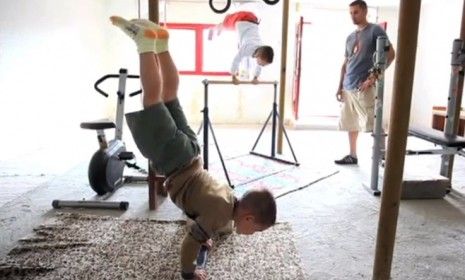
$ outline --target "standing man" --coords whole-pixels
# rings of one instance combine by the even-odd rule
[[[345,57],[341,70],[341,76],[336,96],[337,100],[342,103],[341,114],[339,124],[339,130],[348,131],[350,152],[348,155],[339,160],[335,160],[335,164],[357,164],[357,140],[359,131],[369,132],[373,130],[374,119],[375,87],[377,76],[373,73],[370,74],[370,69],[374,66],[373,55],[376,50],[376,41],[378,36],[387,36],[385,31],[379,25],[367,22],[367,12],[368,10],[366,2],[362,0],[356,0],[349,5],[351,18],[357,29],[346,38]],[[387,68],[395,57],[395,52],[391,44],[387,53]]]

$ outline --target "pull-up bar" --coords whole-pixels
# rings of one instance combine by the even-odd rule
[[[261,81],[257,82],[241,81],[237,84],[269,85],[273,85],[274,91],[274,97],[272,110],[262,128],[255,142],[250,154],[263,157],[285,163],[290,164],[299,165],[292,147],[288,136],[283,124],[280,120],[277,108],[277,89],[278,81]],[[208,97],[208,86],[213,84],[222,85],[226,85],[235,84],[231,81],[213,80],[206,79],[201,82],[204,84],[204,101],[203,118],[203,122],[198,132],[198,134],[203,126],[203,153],[204,169],[208,169],[209,164],[208,149],[209,145],[208,140],[208,130],[211,130],[214,142],[227,180],[230,186],[233,187],[229,178],[227,170],[219,147],[209,118]],[[294,162],[289,161],[282,159],[276,157],[276,130],[278,122],[283,131],[294,159]],[[272,127],[271,148],[271,152],[270,156],[261,154],[254,151],[264,130],[266,127],[272,116]]]

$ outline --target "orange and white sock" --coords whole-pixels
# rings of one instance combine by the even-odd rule
[[[135,41],[139,53],[153,52],[157,53],[164,52],[168,50],[168,39],[169,35],[167,31],[154,23],[144,20],[135,20],[129,21],[121,17],[117,16],[113,16],[109,18],[113,24],[118,27],[127,35]]]
[[[168,51],[168,46],[169,32],[164,28],[158,24],[146,19],[133,19],[130,21],[136,24],[155,31],[157,35],[157,38],[155,44],[155,53],[160,53]]]

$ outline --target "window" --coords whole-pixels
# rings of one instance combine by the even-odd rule
[[[170,52],[172,53],[180,74],[187,75],[202,75],[223,76],[230,75],[229,71],[233,58],[237,51],[237,40],[235,32],[225,31],[219,36],[214,36],[213,40],[208,40],[208,36],[209,28],[214,26],[210,24],[186,24],[168,23],[167,26],[170,30]]]

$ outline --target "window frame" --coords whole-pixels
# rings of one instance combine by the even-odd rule
[[[203,67],[204,65],[204,37],[203,35],[205,30],[215,26],[214,24],[202,24],[180,23],[167,23],[166,26],[168,29],[181,30],[191,30],[195,32],[195,70],[179,70],[179,74],[184,75],[196,75],[219,76],[228,76],[231,74],[226,71],[204,71]]]

